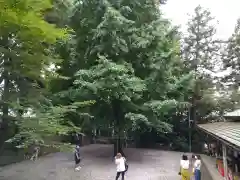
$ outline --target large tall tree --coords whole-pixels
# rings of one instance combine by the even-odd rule
[[[240,55],[239,51],[240,47],[240,40],[239,42],[240,36],[240,19],[238,19],[233,33],[230,38],[229,38],[225,48],[223,59],[224,70],[228,69],[230,73],[222,79],[223,84],[225,84],[225,90],[226,88],[230,92],[230,99],[232,103],[234,108],[239,108],[240,104],[239,105],[240,97],[240,92],[239,88],[240,82]]]
[[[198,149],[199,142],[199,138],[197,134],[192,125],[195,123],[203,120],[210,116],[212,112],[218,110],[217,105],[215,94],[215,88],[214,79],[213,75],[215,70],[215,65],[218,61],[218,45],[216,44],[215,37],[216,30],[215,28],[216,22],[209,11],[205,9],[198,5],[194,10],[194,12],[191,16],[187,24],[187,32],[184,37],[184,40],[182,46],[182,56],[188,69],[194,71],[195,77],[195,85],[193,89],[192,93],[189,94],[189,99],[187,100],[191,103],[191,107],[189,110],[187,119],[189,120],[188,125],[189,147],[191,152],[192,148],[192,142]]]
[[[184,97],[191,87],[191,73],[185,74],[177,66],[183,65],[178,55],[180,50],[177,32],[173,29],[168,21],[163,19],[159,10],[157,2],[153,0],[131,1],[90,1],[82,1],[76,5],[73,16],[71,19],[70,26],[75,32],[75,52],[70,63],[68,58],[63,61],[67,64],[70,64],[71,69],[65,69],[64,73],[69,72],[68,86],[72,93],[75,89],[75,97],[86,100],[93,99],[97,102],[90,110],[95,117],[95,122],[99,122],[107,124],[114,127],[118,140],[124,131],[146,127],[162,132],[170,131],[172,126],[168,123],[170,111],[176,112],[177,108],[184,104]],[[70,74],[75,72],[77,72],[75,77]]]
[[[216,22],[209,11],[205,9],[200,6],[197,6],[194,11],[194,13],[189,20],[187,27],[187,32],[184,38],[183,47],[183,57],[187,66],[195,72],[195,77],[196,81],[191,100],[192,104],[191,113],[191,120],[199,120],[207,115],[212,112],[215,104],[213,99],[215,90],[214,91],[214,86],[215,87],[212,74],[214,74],[215,66],[218,60],[217,58],[218,46],[216,43],[215,35],[216,31],[215,26]]]

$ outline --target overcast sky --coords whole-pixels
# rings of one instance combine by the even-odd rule
[[[209,9],[214,17],[219,21],[219,23],[217,27],[217,37],[223,39],[227,39],[232,33],[237,20],[240,15],[240,0],[168,0],[166,5],[164,5],[163,9],[164,13],[168,18],[172,20],[173,24],[177,25],[181,25],[183,30],[185,29],[184,26],[186,23],[189,17],[187,14],[192,14],[195,7],[199,5],[200,4],[201,6]]]

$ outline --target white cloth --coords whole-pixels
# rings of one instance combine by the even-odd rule
[[[195,169],[200,170],[201,168],[201,160],[197,159],[194,163],[194,167]]]
[[[189,160],[181,160],[180,163],[181,168],[185,169],[189,169],[190,164]]]
[[[126,170],[125,167],[125,161],[126,161],[124,157],[120,157],[122,158],[117,158],[115,159],[115,163],[117,166],[117,172],[122,172]]]

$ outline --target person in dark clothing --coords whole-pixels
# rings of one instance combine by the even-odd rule
[[[77,171],[81,169],[80,164],[81,159],[80,154],[80,146],[78,145],[76,145],[74,154],[75,162],[75,170]]]

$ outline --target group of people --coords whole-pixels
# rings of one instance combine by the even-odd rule
[[[199,155],[194,155],[192,156],[193,162],[191,163],[187,155],[183,154],[180,163],[180,168],[179,175],[180,175],[182,180],[190,180],[193,174],[194,180],[201,180],[201,160]],[[118,180],[121,175],[121,180],[124,180],[126,171],[128,170],[128,165],[125,157],[123,157],[121,153],[117,153],[116,157],[115,155],[115,159],[116,169],[117,171],[115,180]],[[81,169],[80,163],[81,159],[80,152],[80,146],[76,144],[74,156],[75,157],[75,161],[76,167],[75,165],[75,170],[78,171]],[[190,167],[192,167],[192,171],[191,172]]]
[[[121,179],[124,180],[125,176],[125,173],[128,169],[128,165],[125,157],[123,157],[121,153],[117,153],[117,155],[115,157],[116,171],[117,169],[116,178],[114,179],[118,180],[121,174]],[[80,146],[78,145],[76,145],[74,154],[75,162],[75,170],[78,171],[81,169],[80,163],[81,159],[80,152]]]
[[[192,157],[193,161],[192,164],[188,158],[188,156],[184,154],[183,156],[182,154],[182,158],[180,162],[180,170],[179,175],[181,175],[181,179],[184,180],[190,180],[193,174],[194,180],[201,180],[201,160],[199,155],[193,155]],[[190,169],[191,165],[192,167],[192,172]]]

